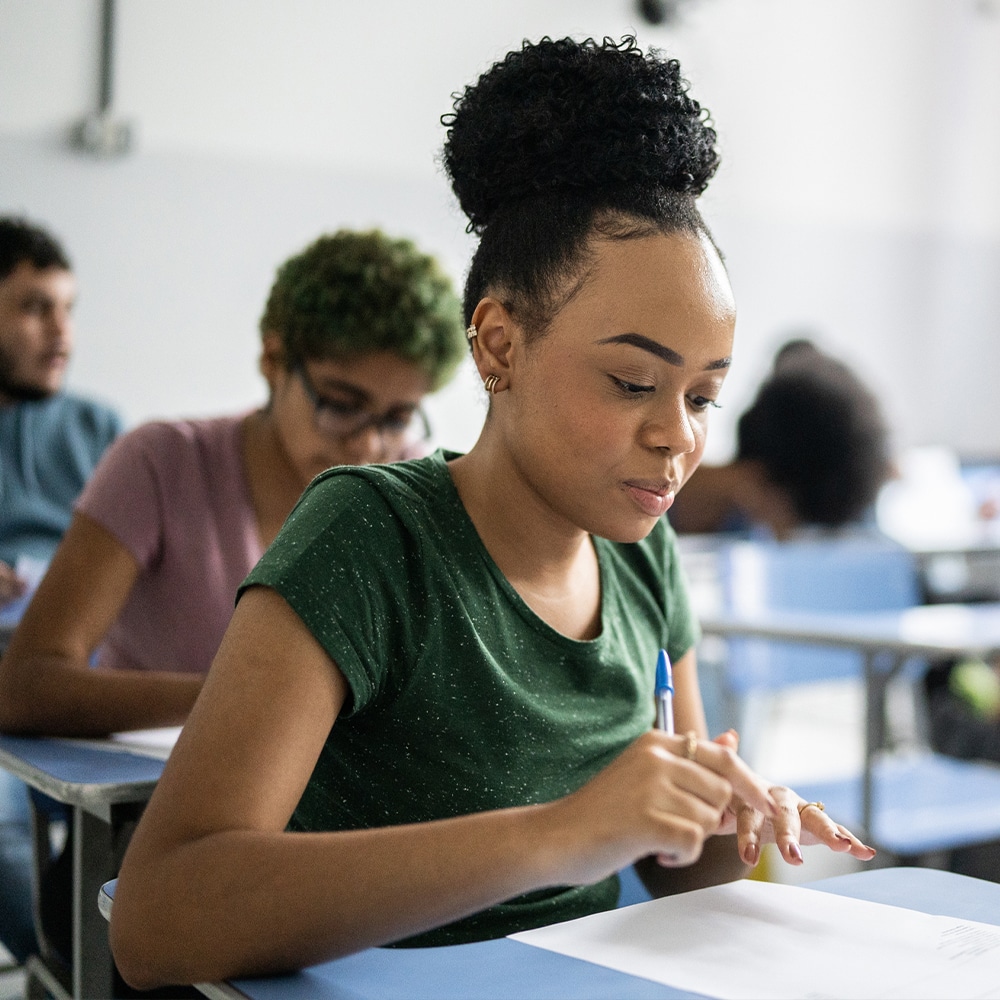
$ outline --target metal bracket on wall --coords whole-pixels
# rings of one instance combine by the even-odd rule
[[[134,138],[134,128],[130,122],[115,119],[112,114],[115,7],[115,0],[103,0],[101,22],[99,91],[98,110],[73,126],[71,133],[71,143],[74,148],[102,158],[122,157],[132,149]]]

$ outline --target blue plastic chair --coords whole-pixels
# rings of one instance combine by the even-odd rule
[[[918,682],[926,665],[914,660],[901,664],[889,658],[869,665],[867,696],[878,709],[869,721],[863,772],[842,779],[795,783],[797,791],[807,800],[821,800],[835,819],[860,832],[874,846],[900,860],[919,862],[938,852],[1000,839],[1000,767],[983,762],[961,761],[933,753],[924,745],[893,747],[884,712],[884,689],[891,672],[910,687],[917,715],[925,708]],[[736,542],[720,552],[723,602],[727,611],[746,613],[769,610],[845,612],[897,610],[920,603],[917,563],[910,551],[880,538],[854,537],[781,542]],[[757,639],[729,639],[720,673],[732,720],[744,729],[752,748],[754,720],[748,709],[753,697],[819,681],[865,679],[865,660],[860,652]]]

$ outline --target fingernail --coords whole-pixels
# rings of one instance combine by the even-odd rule
[[[752,843],[747,845],[744,854],[744,859],[747,864],[752,865],[756,865],[759,859],[759,845]]]
[[[790,855],[799,861],[804,861],[800,846],[794,842],[789,845],[788,851]]]

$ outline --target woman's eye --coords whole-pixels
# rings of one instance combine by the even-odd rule
[[[356,403],[327,398],[322,398],[318,400],[318,407],[339,417],[348,417],[356,415],[361,410]]]
[[[722,408],[715,400],[702,396],[689,397],[689,401],[693,408],[699,411],[706,411],[709,407],[718,408]]]
[[[633,383],[619,379],[613,376],[609,376],[610,380],[618,391],[624,395],[635,395],[639,394],[650,393],[656,390],[654,386]]]

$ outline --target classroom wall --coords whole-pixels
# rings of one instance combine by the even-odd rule
[[[69,149],[65,134],[95,104],[99,0],[0,0],[0,211],[25,211],[63,235],[78,267],[82,289],[72,386],[119,403],[131,423],[151,416],[222,412],[259,402],[264,386],[256,372],[256,323],[275,265],[325,228],[376,225],[418,239],[461,281],[472,245],[435,161],[450,95],[525,36],[635,33],[677,56],[720,131],[724,165],[702,202],[728,263],[740,307],[735,363],[712,434],[709,457],[729,451],[734,423],[785,330],[806,328],[861,369],[884,398],[901,444],[942,443],[973,453],[1000,453],[1000,402],[993,386],[1000,350],[1000,3],[984,0],[682,0],[680,22],[655,29],[641,23],[628,0],[441,0],[350,3],[327,0],[118,0],[115,114],[135,125],[136,151],[119,161],[98,161]],[[485,412],[480,393],[468,369],[431,404],[440,442],[459,449],[471,445]]]

